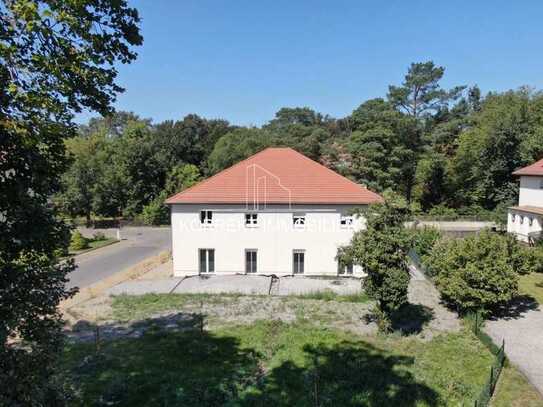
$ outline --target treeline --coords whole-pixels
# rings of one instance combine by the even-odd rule
[[[477,86],[443,89],[440,84],[445,68],[426,62],[411,65],[401,86],[390,86],[386,97],[365,101],[346,118],[336,119],[304,107],[280,109],[271,120],[260,128],[235,126],[224,120],[209,120],[190,114],[182,120],[154,124],[131,113],[120,112],[106,118],[94,119],[80,129],[80,135],[66,142],[72,163],[62,180],[62,192],[55,197],[55,202],[69,216],[140,217],[149,224],[168,222],[168,212],[162,203],[166,197],[197,182],[268,146],[289,146],[379,193],[389,190],[402,194],[415,212],[441,214],[457,211],[476,213],[504,208],[517,200],[517,184],[511,172],[543,156],[543,94],[526,88],[482,96]]]

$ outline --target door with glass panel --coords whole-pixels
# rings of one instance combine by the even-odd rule
[[[203,274],[215,272],[215,262],[214,249],[199,249],[199,273]]]
[[[293,253],[293,274],[303,274],[304,272],[305,255],[305,251],[303,250],[294,250]]]
[[[257,271],[257,250],[253,249],[247,249],[245,252],[245,272],[248,273],[256,273]]]

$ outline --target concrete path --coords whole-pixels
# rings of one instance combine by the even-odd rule
[[[148,257],[156,255],[165,250],[170,250],[171,246],[171,234],[169,228],[144,227],[126,227],[121,230],[122,241],[103,248],[76,256],[75,261],[78,268],[69,275],[68,287],[72,287],[77,286],[83,288],[100,280],[134,265]],[[92,236],[92,234],[98,230],[87,229],[82,229],[82,233],[87,236]],[[112,235],[112,230],[106,230],[106,235]]]
[[[498,345],[505,339],[505,348],[506,354],[510,361],[518,367],[543,396],[543,306],[534,309],[520,310],[515,315],[485,322],[485,330]]]
[[[221,294],[228,293],[251,295],[269,295],[272,284],[272,278],[268,276],[252,275],[214,275],[212,276],[193,276],[182,278],[161,278],[154,280],[142,280],[128,281],[111,288],[107,293],[113,295],[125,294],[134,295],[139,295],[147,293],[174,293],[178,294],[187,293]],[[359,279],[337,278],[338,279],[302,277],[283,277],[274,283],[275,288],[272,294],[281,296],[310,294],[318,292],[330,291],[343,295],[359,293],[361,289],[361,283]]]

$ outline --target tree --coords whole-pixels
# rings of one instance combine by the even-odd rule
[[[100,159],[104,156],[100,153],[104,146],[104,138],[99,134],[93,134],[86,137],[75,137],[66,141],[66,148],[71,160],[71,164],[68,170],[62,175],[61,184],[61,190],[55,197],[54,201],[58,208],[64,213],[73,217],[83,215],[90,224],[91,215],[94,203],[96,185],[102,177],[103,169],[105,163]]]
[[[239,128],[222,136],[217,142],[208,158],[207,166],[208,170],[211,174],[218,172],[244,159],[269,146],[275,145],[275,141],[272,135],[267,131],[254,128]]]
[[[164,202],[169,196],[182,191],[196,184],[200,179],[200,173],[197,167],[191,164],[185,164],[174,167],[167,177],[165,188],[157,197],[143,208],[140,218],[146,225],[160,225],[169,223],[169,209]]]
[[[420,143],[415,121],[394,109],[391,104],[381,99],[374,99],[364,103],[354,111],[351,117],[353,132],[348,141],[348,150],[352,157],[351,175],[358,181],[378,191],[390,189],[400,193],[410,200],[415,176],[417,154]]]
[[[75,127],[72,122],[73,114],[87,108],[107,115],[117,93],[122,90],[115,82],[116,73],[115,64],[131,62],[137,56],[130,48],[142,42],[138,27],[139,18],[136,10],[128,7],[125,1],[96,0],[90,2],[23,0],[6,0],[0,8],[0,293],[0,405],[16,406],[63,405],[65,398],[55,374],[57,356],[62,346],[61,317],[57,307],[60,301],[75,293],[65,288],[67,273],[74,269],[73,262],[59,262],[58,254],[66,251],[69,239],[69,231],[49,203],[50,196],[58,190],[59,178],[67,166],[64,139],[75,134]]]
[[[519,272],[528,272],[533,264],[516,239],[510,235],[503,235],[487,230],[479,234],[462,239],[447,239],[439,241],[426,259],[428,270],[435,278],[439,290],[443,298],[461,312],[481,310],[491,312],[506,304],[517,295]]]
[[[433,207],[443,203],[449,195],[449,179],[447,171],[447,161],[442,155],[435,153],[431,153],[424,156],[418,163],[415,178],[415,183],[413,195],[415,201],[419,203],[423,211],[428,211]]]
[[[383,329],[388,329],[391,316],[403,305],[407,303],[407,292],[410,277],[408,267],[407,254],[410,248],[411,240],[409,234],[405,229],[404,224],[408,217],[409,212],[407,206],[398,199],[389,197],[384,203],[370,206],[364,213],[367,223],[367,228],[355,233],[350,244],[340,250],[339,258],[346,262],[353,262],[362,266],[367,275],[362,284],[369,296],[377,302],[378,311]]]
[[[432,61],[421,63],[412,63],[409,68],[404,80],[401,86],[389,86],[388,99],[394,106],[401,109],[410,115],[416,118],[435,111],[447,105],[452,100],[458,98],[461,93],[465,88],[464,86],[458,86],[447,91],[440,87],[439,82],[442,78],[445,70],[443,67],[435,66]]]

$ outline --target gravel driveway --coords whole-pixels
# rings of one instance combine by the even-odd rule
[[[485,330],[497,344],[505,340],[505,349],[507,357],[518,367],[543,396],[543,307],[539,306],[538,308],[521,310],[514,315],[494,320],[488,321],[485,325]]]

